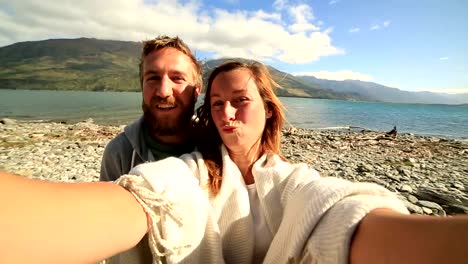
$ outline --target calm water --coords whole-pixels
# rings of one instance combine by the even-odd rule
[[[322,128],[355,126],[374,130],[389,131],[395,124],[399,132],[426,135],[434,135],[458,138],[468,138],[468,106],[400,104],[361,102],[353,102],[333,100],[296,98],[280,98],[287,110],[286,114],[289,124],[303,128]],[[6,90],[0,90],[0,117],[6,117],[25,120],[47,120],[76,122],[92,117],[97,124],[126,124],[130,122],[141,114],[141,93],[116,92],[52,91]]]

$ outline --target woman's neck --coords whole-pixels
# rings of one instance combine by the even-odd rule
[[[252,172],[252,167],[254,163],[258,160],[261,154],[260,151],[260,142],[255,143],[250,149],[238,151],[234,151],[228,150],[231,160],[236,164],[242,175],[246,184],[251,184],[255,183]]]

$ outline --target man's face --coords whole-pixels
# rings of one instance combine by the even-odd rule
[[[143,79],[142,83],[143,93],[143,109],[145,120],[150,127],[152,134],[161,135],[175,135],[183,132],[187,132],[191,118],[194,112],[194,107],[197,97],[200,92],[200,87],[195,87],[195,72],[193,64],[188,56],[174,48],[169,47],[152,52],[146,56],[143,62]]]

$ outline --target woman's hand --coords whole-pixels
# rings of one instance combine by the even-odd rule
[[[466,263],[467,259],[466,253],[468,242],[468,216],[464,215],[449,217],[426,216],[416,215],[408,215],[400,214],[388,209],[375,209],[368,214],[360,223],[354,235],[351,246],[350,253],[350,263],[426,263]]]

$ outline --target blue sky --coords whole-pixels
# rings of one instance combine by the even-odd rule
[[[397,0],[385,1],[367,0],[267,1],[263,0],[253,1],[244,0],[192,1],[121,0],[117,2],[86,0],[79,1],[63,0],[38,1],[34,0],[20,0],[10,1],[0,0],[0,47],[17,42],[59,38],[91,37],[105,39],[140,41],[162,34],[182,37],[197,54],[199,59],[240,56],[259,60],[291,74],[305,74],[327,79],[355,79],[374,82],[408,91],[461,92],[468,94],[468,0]]]

